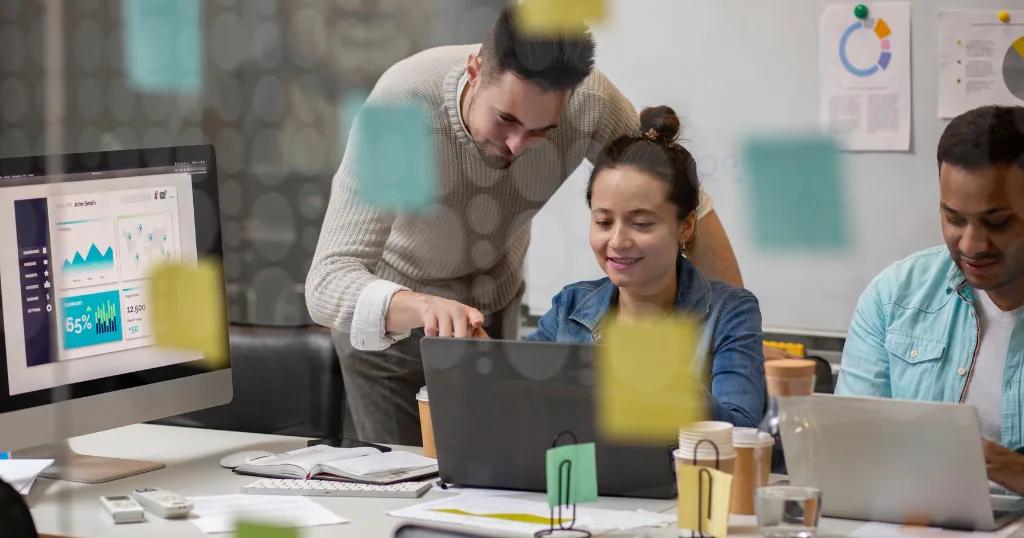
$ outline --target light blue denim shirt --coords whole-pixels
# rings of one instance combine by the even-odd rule
[[[688,261],[681,258],[679,263],[676,310],[694,315],[705,323],[704,335],[712,361],[710,369],[710,404],[712,419],[726,421],[742,427],[757,427],[763,415],[766,401],[766,388],[762,342],[761,315],[756,297],[747,290],[733,287],[725,283],[707,279]],[[539,321],[537,331],[528,336],[526,340],[589,343],[598,341],[600,324],[607,311],[618,303],[618,288],[607,277],[599,280],[579,282],[565,287],[552,299],[552,307]]]
[[[844,350],[836,394],[950,402],[964,402],[977,355],[981,329],[974,301],[974,291],[951,258],[947,247],[941,246],[918,252],[888,267],[871,282],[861,296],[850,327]],[[1024,330],[1019,322],[1012,332],[1003,374],[1002,417],[1002,444],[1014,450],[1024,447],[1022,436],[1023,400]]]

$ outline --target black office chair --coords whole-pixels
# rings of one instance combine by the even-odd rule
[[[0,479],[0,526],[3,530],[2,536],[12,538],[37,538],[38,536],[30,511],[22,495],[6,482]]]
[[[805,356],[806,359],[815,361],[815,383],[814,392],[818,393],[833,394],[835,387],[835,377],[833,373],[831,363],[824,358],[819,356]]]
[[[319,326],[283,327],[231,324],[229,331],[230,351],[233,379],[233,400],[229,404],[154,421],[161,424],[320,438],[341,438],[343,431],[345,393],[340,367],[328,329]]]

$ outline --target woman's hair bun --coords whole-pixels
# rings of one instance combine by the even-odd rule
[[[640,115],[640,135],[649,138],[655,138],[657,142],[667,145],[675,143],[680,130],[680,120],[672,108],[667,106],[658,106],[644,108]]]

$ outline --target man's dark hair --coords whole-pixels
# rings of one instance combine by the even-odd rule
[[[1016,106],[982,106],[968,111],[954,118],[944,131],[938,143],[937,158],[939,166],[945,163],[970,170],[992,166],[1003,166],[1011,164],[1024,168],[1024,107]]]
[[[485,81],[493,80],[507,71],[548,91],[573,89],[589,75],[594,63],[595,44],[589,33],[573,36],[538,37],[523,35],[516,26],[514,9],[510,6],[504,8],[489,34],[482,44],[480,54]]]

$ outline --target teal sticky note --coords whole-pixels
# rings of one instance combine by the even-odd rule
[[[568,505],[579,503],[593,502],[598,499],[595,443],[584,443],[583,444],[563,445],[548,449],[546,453],[546,476],[548,500],[549,506]],[[562,486],[561,492],[559,487],[560,477]]]
[[[356,121],[355,134],[357,193],[364,202],[387,210],[406,211],[419,211],[430,207],[435,202],[437,189],[436,148],[427,111],[417,103],[367,104],[363,106]]]
[[[339,118],[339,139],[341,143],[341,149],[343,152],[349,138],[357,117],[361,110],[368,96],[366,92],[361,90],[353,90],[346,93],[342,100],[338,108]]]
[[[124,0],[122,4],[122,43],[125,73],[129,84],[139,91],[152,93],[191,94],[198,93],[201,87],[202,69],[202,45],[200,27],[200,5],[198,0]]]
[[[814,135],[754,137],[745,144],[744,157],[751,209],[749,216],[753,236],[759,248],[766,251],[803,251],[840,249],[848,242],[847,219],[843,198],[840,166],[837,147],[831,138]]]

